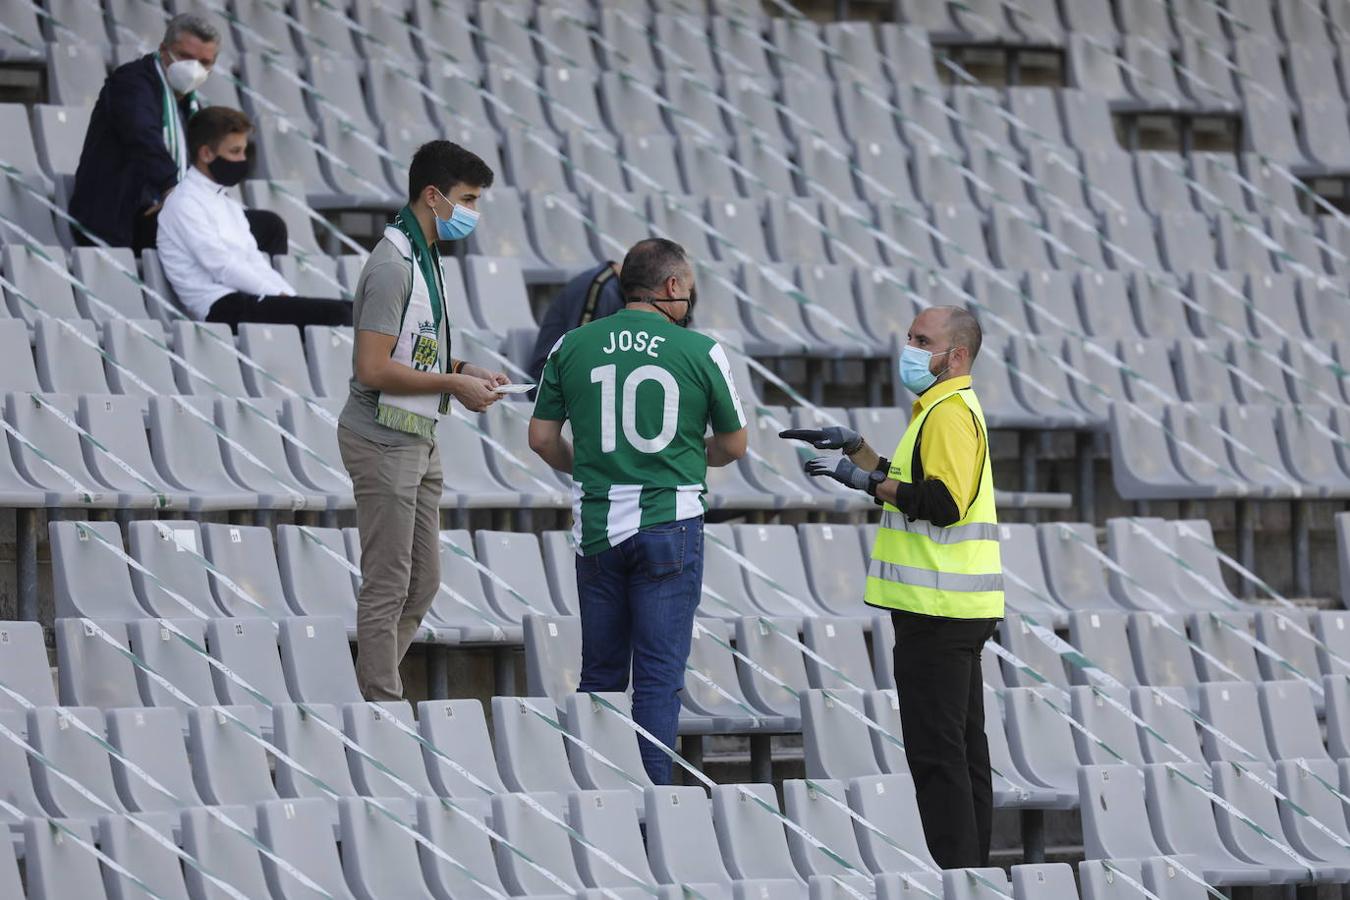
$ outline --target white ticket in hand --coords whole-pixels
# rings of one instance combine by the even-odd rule
[[[527,383],[512,383],[498,386],[493,389],[495,393],[502,394],[522,394],[534,389],[535,385]]]

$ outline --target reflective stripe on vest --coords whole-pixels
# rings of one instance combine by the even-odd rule
[[[987,429],[982,409],[972,389],[961,389],[933,404],[911,420],[892,458],[891,477],[909,484],[915,444],[926,418],[941,402],[961,402],[971,411],[984,439],[985,453],[977,493],[962,519],[945,529],[926,521],[910,521],[892,505],[885,506],[867,577],[865,601],[870,605],[950,618],[1001,618],[1004,613],[1003,582]]]

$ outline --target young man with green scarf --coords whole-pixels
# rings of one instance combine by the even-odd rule
[[[440,416],[447,414],[452,396],[473,413],[485,411],[498,397],[493,388],[508,383],[507,377],[452,357],[438,240],[461,240],[471,233],[478,219],[477,201],[494,180],[493,171],[475,154],[446,140],[425,143],[413,156],[409,172],[409,203],[399,211],[366,262],[358,282],[353,309],[355,340],[349,398],[340,416],[338,434],[342,459],[353,481],[360,538],[362,580],[357,613],[357,679],[364,698],[371,701],[403,699],[399,665],[439,586],[439,509],[443,476],[434,430]]]

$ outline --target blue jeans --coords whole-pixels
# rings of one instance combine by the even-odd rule
[[[686,664],[690,649],[693,620],[701,593],[703,562],[703,519],[699,517],[645,528],[623,543],[594,555],[577,557],[576,567],[582,626],[582,667],[579,692],[624,692],[628,687],[631,669],[633,718],[655,737],[674,750]],[[663,752],[641,737],[638,742],[645,770],[655,784],[670,784],[673,764]]]

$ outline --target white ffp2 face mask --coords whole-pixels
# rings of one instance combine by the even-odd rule
[[[174,60],[166,69],[166,78],[171,88],[179,94],[186,94],[196,90],[209,78],[210,71],[199,61],[194,59]]]

